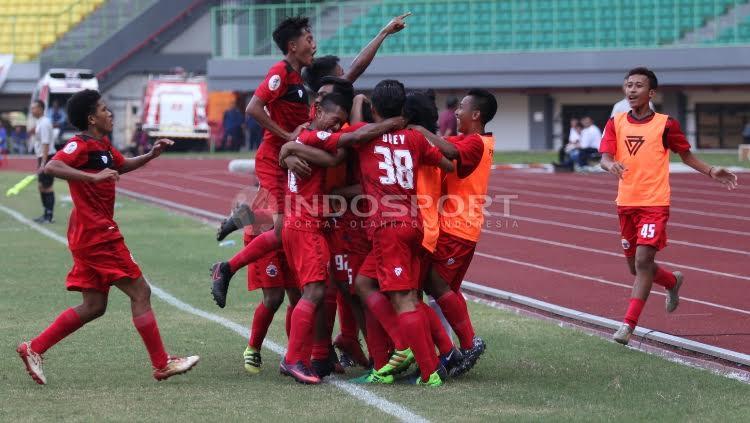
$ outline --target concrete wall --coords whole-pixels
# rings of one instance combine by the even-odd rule
[[[130,141],[135,125],[140,115],[140,111],[145,88],[148,81],[148,75],[144,74],[130,74],[111,87],[110,89],[103,93],[103,97],[112,111],[114,115],[113,142],[116,147],[121,148],[125,147]]]
[[[190,54],[200,53],[211,54],[211,14],[206,12],[194,23],[183,32],[161,49],[160,53],[170,54],[183,53],[192,53]]]

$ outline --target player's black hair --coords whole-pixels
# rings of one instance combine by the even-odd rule
[[[273,32],[272,36],[274,41],[285,56],[288,52],[288,43],[294,39],[302,35],[304,31],[310,31],[309,18],[300,16],[292,17],[287,18],[280,23]]]
[[[386,119],[392,117],[400,116],[403,111],[406,94],[404,86],[402,83],[396,80],[383,80],[376,85],[372,93],[371,100],[372,106],[382,118]]]
[[[475,88],[468,91],[467,95],[472,97],[472,103],[475,109],[480,110],[481,121],[485,125],[493,119],[497,111],[498,106],[497,101],[494,95],[488,91],[483,89]]]
[[[330,93],[323,97],[318,107],[322,110],[329,111],[333,111],[333,107],[341,107],[348,114],[350,110],[351,106],[351,102],[344,95],[339,93],[334,92]]]
[[[365,122],[369,123],[373,123],[374,119],[372,113],[372,107],[370,103],[368,102],[363,102],[362,107],[362,120]]]
[[[446,101],[446,107],[450,109],[453,109],[457,107],[459,101],[457,97],[455,96],[450,96]]]
[[[645,67],[637,67],[630,70],[627,75],[626,79],[633,75],[641,75],[646,76],[649,82],[649,88],[654,90],[658,88],[658,80],[654,72],[649,69]]]
[[[33,101],[33,104],[37,105],[42,109],[40,110],[44,111],[46,107],[44,102],[41,100],[38,99]]]
[[[96,113],[97,104],[101,97],[100,93],[95,90],[87,89],[74,94],[67,102],[66,109],[69,121],[77,128],[82,131],[86,130],[88,127],[88,117]]]
[[[351,110],[354,94],[353,84],[349,80],[333,76],[326,76],[320,79],[320,87],[330,84],[333,85],[333,93],[338,93],[345,97],[348,100],[349,106],[346,110]]]
[[[438,110],[435,101],[427,93],[420,91],[410,91],[406,96],[404,107],[404,115],[409,123],[422,126],[431,132],[436,133],[437,131]]]
[[[324,56],[314,59],[312,65],[304,68],[302,72],[302,77],[304,82],[308,89],[314,93],[319,90],[320,86],[324,85],[322,82],[322,78],[329,76],[334,76],[334,72],[339,62],[339,57],[331,55]]]

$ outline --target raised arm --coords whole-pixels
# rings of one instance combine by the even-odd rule
[[[445,140],[444,138],[429,131],[425,128],[419,125],[409,125],[409,128],[416,130],[422,134],[430,143],[436,147],[442,152],[444,156],[451,160],[455,160],[459,158],[458,148],[453,144]]]
[[[728,190],[735,189],[738,185],[737,180],[737,176],[733,173],[722,167],[715,166],[711,166],[701,160],[689,150],[678,153],[684,163],[697,171],[710,177],[726,186]]]
[[[330,154],[324,150],[297,142],[291,142],[283,145],[280,152],[280,165],[285,168],[284,161],[288,156],[293,155],[313,165],[321,167],[333,167],[343,162],[347,154],[345,149],[341,148],[338,149],[336,155]]]
[[[160,156],[165,149],[174,144],[174,141],[167,139],[159,139],[154,144],[152,148],[148,153],[135,157],[125,159],[122,166],[118,169],[120,174],[128,173],[141,167],[150,161]]]
[[[376,37],[371,40],[354,59],[348,71],[345,73],[344,78],[353,83],[363,73],[373,60],[375,55],[387,36],[399,32],[406,27],[404,20],[412,13],[408,12],[394,18],[378,33]]]
[[[341,148],[351,146],[355,144],[369,141],[386,133],[395,131],[401,129],[405,126],[405,120],[402,116],[389,118],[377,123],[370,123],[352,132],[342,134],[339,138],[338,143],[338,147]]]
[[[369,99],[363,94],[359,94],[354,97],[349,121],[350,125],[354,125],[364,121],[363,114],[363,106],[367,103],[369,103]]]

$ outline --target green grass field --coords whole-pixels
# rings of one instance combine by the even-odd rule
[[[200,354],[203,361],[187,375],[158,383],[151,378],[148,358],[130,319],[129,305],[124,295],[113,289],[108,314],[89,324],[47,352],[44,363],[49,385],[39,387],[28,376],[14,350],[16,344],[37,334],[64,308],[78,304],[79,294],[65,292],[64,279],[72,260],[65,246],[0,211],[0,307],[2,311],[0,369],[2,398],[0,421],[294,421],[391,421],[395,418],[329,384],[304,387],[278,375],[278,356],[266,349],[264,355],[265,368],[259,376],[246,375],[241,362],[246,338],[209,320],[184,312],[157,298],[152,299],[165,343],[170,352]],[[487,342],[488,350],[473,372],[438,389],[399,385],[364,388],[431,421],[744,421],[750,420],[749,385],[622,347],[604,339],[479,304],[469,304],[477,331]],[[259,296],[245,291],[245,273],[235,276],[226,308],[220,311],[209,296],[208,267],[216,259],[229,256],[235,249],[218,247],[213,240],[214,229],[188,218],[120,196],[117,217],[128,244],[150,281],[188,304],[246,326]],[[32,186],[17,197],[0,199],[0,204],[33,218],[40,210],[38,195]],[[58,181],[57,223],[46,227],[64,237],[70,205],[59,200],[68,187]],[[282,312],[275,320],[268,337],[277,344],[285,344]],[[4,191],[24,175],[0,172],[0,191]]]

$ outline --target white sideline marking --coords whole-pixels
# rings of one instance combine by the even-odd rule
[[[474,283],[464,280],[462,284],[462,289],[505,300],[543,310],[562,316],[604,327],[611,329],[618,329],[622,323],[617,321],[538,300],[533,298]],[[642,338],[655,340],[659,342],[684,348],[750,366],[750,355],[718,347],[638,326],[633,333]]]
[[[498,256],[477,251],[474,255],[490,259],[533,268],[559,274],[596,282],[607,285],[619,287],[627,289],[632,289],[632,285],[629,285],[607,280],[602,278],[594,277],[549,267],[526,262]],[[750,315],[750,310],[741,309],[687,297],[680,296],[681,301],[696,303],[726,310],[736,312],[743,314]],[[664,292],[652,291],[651,295],[667,296]]]
[[[574,244],[559,242],[533,237],[518,235],[483,229],[482,232],[498,236],[501,236],[546,244],[555,246],[604,255],[623,258],[624,254],[581,246]],[[736,274],[723,272],[671,262],[658,260],[656,263],[662,263],[673,267],[682,268],[719,276],[750,281],[750,277]]]
[[[389,401],[363,388],[337,378],[331,378],[329,383],[353,397],[394,417],[405,422],[429,422],[425,418],[412,412],[403,406]],[[182,311],[207,319],[233,331],[244,338],[249,333],[247,328],[235,322],[215,314],[204,311],[180,300],[169,293],[149,282],[153,294],[167,303]],[[28,219],[16,211],[0,204],[0,209],[18,221],[46,236],[67,246],[68,244],[66,238]],[[279,355],[285,354],[286,349],[280,345],[266,339],[263,346]]]
[[[124,180],[129,181],[134,181],[143,184],[151,185],[156,187],[163,188],[174,191],[213,199],[222,200],[223,202],[227,198],[220,196],[211,194],[201,191],[188,188],[181,187],[176,185],[170,184],[154,181],[144,178],[128,175],[126,175]]]

